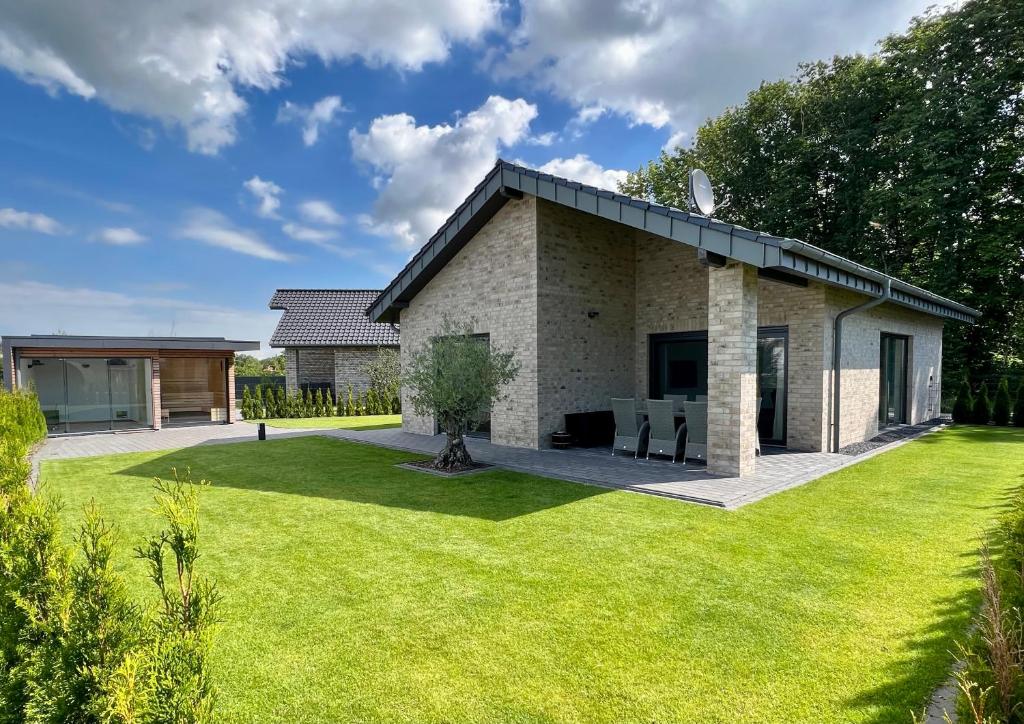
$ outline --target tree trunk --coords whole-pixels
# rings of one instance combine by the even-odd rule
[[[446,472],[455,472],[472,467],[473,462],[461,433],[448,433],[446,443],[435,459],[433,465],[436,469]]]

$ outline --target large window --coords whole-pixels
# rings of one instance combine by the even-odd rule
[[[227,389],[226,358],[190,357],[166,357],[161,359],[160,377],[161,381],[161,407],[165,420],[170,423],[207,422],[214,421],[227,422]]]
[[[649,397],[660,400],[665,394],[684,395],[693,401],[697,395],[708,395],[708,340],[707,331],[650,335]],[[758,402],[757,425],[761,443],[785,445],[786,435],[787,352],[788,331],[787,327],[763,327],[758,330],[757,355]]]
[[[40,358],[22,357],[19,364],[20,385],[33,387],[38,394],[42,410],[50,433],[66,433],[138,428],[152,426],[151,363],[148,358]]]

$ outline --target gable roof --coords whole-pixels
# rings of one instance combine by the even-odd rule
[[[980,313],[976,310],[804,242],[748,229],[670,207],[651,203],[519,166],[499,159],[494,167],[407,265],[372,302],[366,311],[376,321],[398,321],[399,313],[426,284],[510,198],[519,198],[527,194],[672,240],[762,268],[796,275],[876,297],[882,296],[885,283],[891,282],[891,302],[937,316],[973,323]]]
[[[378,290],[312,289],[278,289],[268,304],[271,309],[284,311],[270,340],[270,347],[395,346],[399,345],[399,332],[395,325],[388,323],[375,323],[366,316],[366,308],[381,294]]]

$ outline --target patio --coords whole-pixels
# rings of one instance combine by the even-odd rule
[[[659,460],[636,460],[628,456],[612,456],[607,449],[536,450],[497,445],[484,440],[467,438],[467,445],[476,460],[508,469],[551,478],[669,498],[727,509],[735,509],[786,489],[796,487],[895,447],[912,438],[907,438],[857,455],[766,450],[757,462],[755,473],[741,478],[717,475],[708,472],[704,466]],[[247,425],[194,427],[129,433],[88,435],[48,439],[36,457],[37,465],[39,460],[94,456],[256,440],[256,427]],[[281,430],[267,428],[269,439],[314,435],[338,438],[423,454],[434,454],[442,447],[444,437],[406,433],[398,429],[358,430]]]

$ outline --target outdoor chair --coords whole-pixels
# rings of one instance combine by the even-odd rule
[[[673,394],[663,394],[663,400],[670,400],[673,404],[673,411],[683,413],[683,404],[687,399],[687,395]]]
[[[647,400],[648,422],[650,426],[650,432],[647,450],[648,460],[652,454],[662,456],[671,456],[674,464],[676,460],[681,436],[685,433],[685,425],[680,426],[678,430],[674,427],[675,418],[673,412],[674,400]]]
[[[684,462],[689,459],[707,460],[707,403],[686,401],[684,405],[686,420],[685,429]]]
[[[649,424],[645,421],[641,426],[638,423],[635,399],[612,398],[611,400],[616,429],[612,449],[612,456],[617,451],[634,452],[634,459],[639,456],[640,450],[649,432]]]

